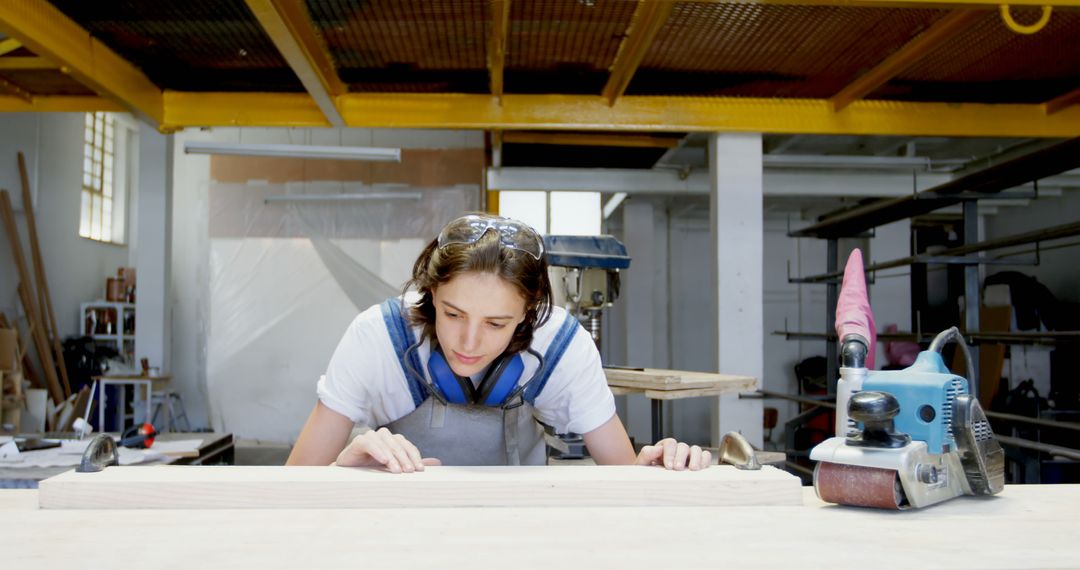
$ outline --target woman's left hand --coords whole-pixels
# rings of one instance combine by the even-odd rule
[[[645,446],[638,455],[635,464],[640,465],[663,465],[666,470],[689,470],[694,471],[707,468],[711,463],[711,453],[696,445],[691,446],[677,441],[673,438],[665,438],[653,445]]]

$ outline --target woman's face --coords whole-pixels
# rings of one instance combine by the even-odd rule
[[[459,376],[470,376],[485,368],[506,349],[516,328],[525,319],[525,300],[512,285],[494,274],[469,272],[460,274],[434,290],[433,297],[436,315],[436,334],[450,368]]]

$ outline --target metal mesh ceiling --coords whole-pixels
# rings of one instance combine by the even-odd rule
[[[897,51],[948,12],[944,9],[793,5],[684,1],[675,3],[671,15],[652,42],[625,93],[632,95],[702,95],[828,98]],[[298,92],[304,89],[243,0],[51,0],[58,9],[140,69],[160,88],[183,91]],[[487,57],[493,26],[489,0],[302,0],[341,78],[353,92],[488,93],[490,81]],[[1055,9],[1046,29],[1027,37],[1009,31],[995,11],[939,46],[873,94],[869,98],[919,101],[1041,102],[1080,87],[1080,10]],[[600,94],[639,3],[628,0],[512,0],[505,40],[504,91],[510,93]],[[59,72],[7,70],[0,77],[35,94],[87,94]],[[1037,9],[1013,9],[1019,22],[1034,21]]]
[[[682,3],[677,5],[644,59],[627,92],[641,94],[675,94],[679,93],[798,97],[830,97],[861,73],[873,67],[946,12],[937,10],[912,10],[817,6],[791,6],[751,4]]]
[[[540,0],[512,3],[507,37],[506,72],[506,91],[525,93],[564,93],[579,94],[599,92],[607,80],[608,74],[635,10],[636,2],[583,2],[579,0]]]
[[[1080,13],[1056,9],[1045,28],[1033,35],[1017,34],[1008,29],[997,12],[989,13],[966,31],[950,39],[872,96],[898,99],[921,100],[992,102],[1004,100],[1018,102],[1042,102],[1080,85]],[[1013,8],[1014,18],[1021,23],[1031,23],[1038,19],[1041,10]]]
[[[412,92],[485,92],[488,86],[486,56],[490,12],[487,0],[306,0],[313,23],[325,39],[329,53],[338,65],[340,77],[355,91]]]
[[[302,91],[303,87],[242,0],[93,0],[51,0],[55,6],[127,60],[141,69],[156,84],[166,89],[197,91]]]

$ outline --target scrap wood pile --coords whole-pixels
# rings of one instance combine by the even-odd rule
[[[21,412],[26,407],[26,397],[22,385],[25,378],[33,388],[46,389],[50,400],[46,417],[48,430],[69,431],[80,401],[84,407],[89,396],[86,389],[72,395],[64,359],[41,254],[25,160],[22,153],[18,153],[17,160],[21,183],[21,195],[30,247],[32,270],[28,267],[17,226],[14,208],[8,190],[0,188],[0,217],[12,254],[19,281],[17,290],[23,311],[21,316],[10,321],[0,313],[0,353],[0,369],[3,379],[2,427],[18,432]],[[31,354],[37,357],[36,367]]]

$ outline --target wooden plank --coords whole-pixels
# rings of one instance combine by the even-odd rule
[[[64,397],[70,396],[71,389],[64,358],[63,350],[60,341],[60,334],[56,321],[53,309],[36,227],[36,217],[34,213],[28,175],[23,152],[17,152],[17,160],[20,177],[24,212],[27,222],[28,233],[31,247],[31,255],[34,268],[40,307],[40,316],[44,324],[48,324],[49,329],[47,337],[51,337],[53,354],[58,370]]]
[[[727,374],[658,369],[626,369],[604,368],[609,386],[614,386],[655,390],[678,390],[696,388],[721,389],[725,391],[742,391],[757,389],[757,381],[754,377]]]
[[[995,497],[961,497],[926,509],[902,512],[824,505],[809,487],[802,489],[804,504],[795,506],[601,508],[571,507],[482,509],[416,509],[148,510],[106,510],[54,511],[38,509],[38,491],[21,489],[0,491],[0,534],[11,547],[4,557],[5,568],[116,568],[119,557],[87,555],[117,544],[120,530],[137,528],[137,538],[122,543],[123,561],[153,561],[154,568],[185,570],[194,564],[227,568],[319,568],[356,566],[361,555],[364,568],[504,569],[510,560],[515,570],[550,570],[557,565],[599,569],[672,568],[720,565],[737,568],[806,567],[836,570],[909,570],[913,567],[1042,569],[1075,567],[1080,557],[1080,541],[1076,541],[1076,505],[1080,504],[1080,485],[1009,485]]]
[[[717,396],[734,391],[730,386],[715,388],[695,388],[660,390],[652,390],[648,389],[622,386],[608,386],[613,395],[643,394],[646,398],[660,400],[673,400],[697,397]],[[752,387],[745,390],[750,390],[755,389]]]
[[[61,403],[64,399],[63,390],[56,376],[56,368],[52,357],[51,348],[38,316],[34,297],[31,291],[32,283],[23,255],[9,193],[5,190],[0,190],[0,218],[2,218],[20,279],[19,293],[30,324],[32,336],[46,379],[47,387],[54,402]]]
[[[382,470],[332,467],[229,467],[195,468],[183,466],[111,467],[97,473],[67,472],[39,483],[41,509],[132,509],[155,508],[175,509],[272,508],[372,508],[617,506],[622,507],[668,506],[801,505],[801,480],[783,471],[767,467],[759,471],[742,471],[726,465],[698,471],[668,471],[662,468],[633,466],[573,467],[430,467],[422,472],[395,475]]]

